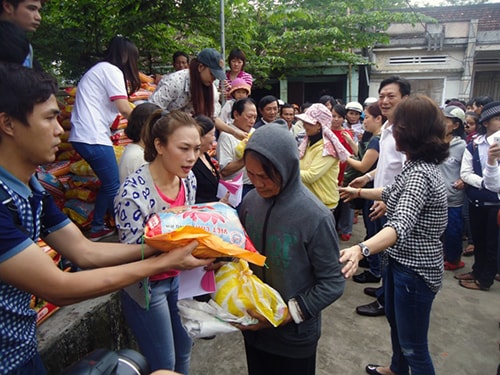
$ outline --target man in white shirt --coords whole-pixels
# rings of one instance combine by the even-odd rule
[[[398,76],[391,76],[381,82],[379,89],[379,104],[382,114],[388,118],[382,128],[382,132],[379,144],[379,157],[376,169],[352,181],[350,186],[357,187],[361,187],[374,179],[374,188],[383,187],[393,183],[396,175],[400,173],[406,158],[404,154],[397,151],[392,131],[393,129],[393,118],[395,110],[399,103],[407,99],[410,94],[411,87],[409,82],[405,79]],[[383,298],[383,288],[365,288],[364,293],[378,298],[370,304],[358,306],[355,311],[360,315],[371,316],[375,316],[384,315]],[[385,215],[386,207],[382,201],[375,201],[371,209],[372,211],[370,218],[375,221],[376,229],[381,230],[386,221]]]
[[[235,136],[225,132],[221,132],[217,144],[217,155],[219,163],[221,175],[224,179],[229,180],[234,178],[241,172],[243,172],[243,187],[242,198],[253,187],[244,167],[244,161],[241,155],[236,156],[236,146],[241,142]],[[257,109],[254,100],[250,98],[245,98],[237,101],[233,104],[231,115],[233,119],[233,125],[244,132],[250,134],[257,117]]]

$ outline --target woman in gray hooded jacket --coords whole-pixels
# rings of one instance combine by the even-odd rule
[[[282,125],[270,124],[255,131],[248,143],[244,156],[247,173],[255,187],[244,199],[239,213],[240,219],[256,248],[267,257],[266,263],[267,267],[253,268],[254,273],[263,281],[277,290],[288,304],[289,314],[280,326],[273,328],[263,317],[257,316],[259,323],[242,328],[244,337],[249,375],[284,374],[294,374],[307,375],[315,373],[316,351],[321,331],[321,311],[342,295],[345,284],[339,261],[339,249],[333,214],[301,183],[298,151],[292,135]]]

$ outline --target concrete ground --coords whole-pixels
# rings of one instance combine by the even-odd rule
[[[488,292],[467,290],[459,286],[453,275],[470,270],[474,257],[463,258],[466,264],[464,269],[452,272],[446,270],[443,288],[437,295],[433,305],[429,338],[429,347],[437,374],[492,375],[497,374],[497,367],[500,362],[500,282],[495,282]],[[362,288],[378,284],[358,284],[348,279],[344,294],[339,300],[324,310],[322,318],[322,335],[319,345],[317,359],[317,375],[357,375],[365,373],[364,368],[369,363],[388,365],[391,354],[390,334],[388,324],[385,317],[364,317],[355,313],[356,306],[372,302],[374,298],[364,295]],[[193,349],[190,375],[246,375],[246,364],[242,336],[238,333],[219,335],[214,340],[196,340]],[[361,241],[364,235],[364,228],[361,220],[354,228],[353,236],[349,242],[341,242],[341,248]]]
[[[444,286],[435,299],[432,311],[429,344],[437,374],[470,375],[495,375],[500,361],[499,343],[500,339],[500,282],[495,282],[488,292],[468,290],[460,287],[453,277],[454,273],[469,271],[474,258],[464,258],[466,265],[464,269],[452,272],[445,271]],[[390,359],[391,349],[389,328],[385,317],[363,317],[355,313],[356,306],[372,302],[374,299],[363,294],[363,287],[379,284],[358,284],[348,279],[343,297],[323,311],[323,325],[317,359],[317,375],[357,375],[365,373],[364,368],[369,363],[387,365]],[[134,348],[135,344],[122,319],[118,299],[110,295],[62,308],[38,328],[39,348],[50,375],[59,374],[61,370],[95,348],[104,347],[114,350],[120,348]],[[190,375],[246,375],[246,364],[242,336],[237,332],[218,335],[214,340],[194,340]],[[353,236],[349,242],[341,242],[341,248],[360,242],[364,235],[364,228],[361,220],[354,228]]]

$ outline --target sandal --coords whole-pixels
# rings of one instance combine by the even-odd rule
[[[457,264],[446,261],[444,263],[444,269],[446,270],[450,270],[452,271],[463,268],[465,265],[466,264],[462,261],[458,261],[460,262]]]
[[[469,256],[473,256],[474,254],[475,247],[474,244],[469,244],[465,249],[462,254],[462,255],[467,257]]]
[[[454,278],[458,280],[464,280],[471,281],[475,280],[475,278],[472,272],[468,272],[470,273],[458,274],[460,275],[455,275]]]
[[[475,280],[460,280],[459,283],[460,286],[466,288],[466,289],[475,290],[488,291],[489,289],[489,287],[484,287],[480,285],[479,281]]]

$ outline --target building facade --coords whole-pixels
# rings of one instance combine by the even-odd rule
[[[317,63],[305,68],[298,69],[299,74],[280,80],[270,80],[268,89],[261,93],[256,92],[257,96],[272,94],[292,103],[302,103],[306,101],[317,101],[321,95],[328,94],[346,101],[356,100],[362,103],[367,96],[376,96],[380,82],[389,75],[399,75],[408,79],[412,85],[412,92],[425,94],[433,98],[438,104],[443,104],[446,99],[457,98],[464,100],[481,95],[487,95],[500,100],[500,3],[456,6],[422,8],[409,10],[422,14],[421,21],[415,24],[392,24],[387,31],[391,42],[387,45],[377,45],[368,51],[369,64],[361,66],[350,66],[346,64],[333,64]],[[430,17],[435,21],[429,22],[425,16]]]

